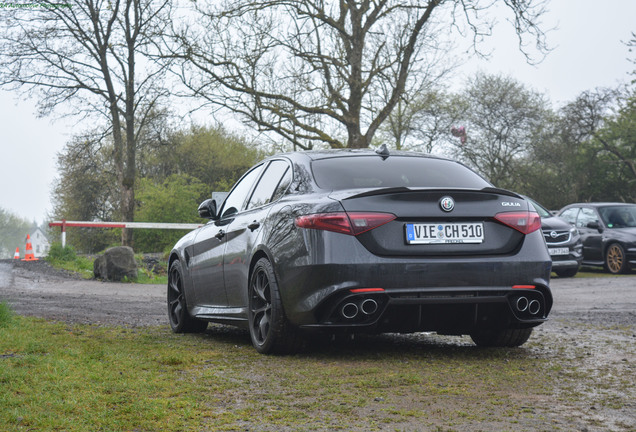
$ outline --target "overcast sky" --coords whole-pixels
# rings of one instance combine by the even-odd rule
[[[539,66],[529,66],[517,48],[516,39],[508,26],[499,25],[489,43],[493,53],[489,61],[472,60],[459,71],[456,81],[461,84],[462,79],[478,70],[509,75],[536,90],[544,93],[558,106],[575,98],[580,92],[603,86],[613,86],[629,81],[628,75],[636,66],[628,61],[628,48],[622,43],[629,40],[632,32],[636,32],[636,0],[607,0],[603,2],[592,0],[552,0],[549,14],[543,19],[547,27],[559,27],[549,34],[548,43],[555,48]],[[34,102],[19,99],[19,95],[0,90],[0,207],[22,217],[42,223],[52,208],[50,197],[53,182],[56,176],[56,155],[75,132],[81,131],[84,127],[68,120],[56,121],[36,118]]]

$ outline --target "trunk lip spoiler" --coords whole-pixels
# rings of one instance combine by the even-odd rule
[[[384,188],[369,189],[355,193],[356,191],[350,191],[354,194],[339,198],[345,200],[373,196],[395,193],[422,192],[442,191],[451,194],[455,192],[466,192],[489,193],[493,193],[512,197],[525,200],[523,197],[516,193],[508,190],[494,187],[486,187],[481,189],[459,188],[420,188],[396,187],[390,187]],[[334,199],[340,199],[335,195],[344,194],[345,191],[333,191],[329,196]]]

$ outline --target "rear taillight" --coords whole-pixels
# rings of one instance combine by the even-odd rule
[[[383,225],[395,219],[395,215],[388,213],[354,212],[338,212],[334,213],[326,213],[306,215],[297,217],[295,221],[296,226],[303,228],[323,230],[331,231],[351,235],[358,235]]]
[[[364,293],[370,293],[385,292],[384,288],[356,288],[354,289],[350,289],[350,292],[353,293],[357,294]]]
[[[541,219],[537,212],[526,211],[528,212],[510,212],[498,213],[495,217],[496,220],[510,227],[515,229],[524,234],[529,234],[541,228]]]
[[[537,287],[534,285],[513,285],[512,288],[515,289],[534,289]]]

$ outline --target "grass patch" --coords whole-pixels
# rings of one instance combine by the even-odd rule
[[[0,329],[0,384],[3,390],[0,396],[0,423],[10,430],[63,430],[67,431],[110,430],[170,431],[187,429],[188,425],[200,424],[200,414],[197,408],[206,396],[200,391],[189,394],[190,385],[180,386],[182,369],[201,359],[194,351],[178,354],[182,347],[177,337],[163,339],[164,333],[159,331],[138,333],[133,330],[47,323],[40,320],[15,317],[15,325]]]
[[[160,284],[167,285],[168,278],[167,273],[167,260],[158,260],[153,264],[145,264],[143,254],[136,254],[135,257],[138,267],[138,275],[136,283],[145,284]]]
[[[296,355],[283,357],[258,355],[252,347],[246,331],[212,324],[204,335],[176,335],[164,327],[136,329],[63,324],[13,315],[9,310],[9,319],[0,319],[0,424],[8,431],[34,430],[175,431],[234,430],[267,431],[326,430],[366,431],[381,430],[570,430],[574,420],[579,427],[594,420],[593,413],[580,423],[580,411],[565,419],[573,407],[592,406],[625,411],[633,393],[634,372],[626,362],[601,362],[607,370],[589,371],[588,347],[568,344],[563,335],[539,335],[520,349],[479,349],[463,338],[447,338],[429,335],[394,335],[316,344],[316,348]],[[633,354],[633,345],[625,351],[626,358]],[[624,348],[612,345],[603,350]]]
[[[8,304],[4,302],[0,302],[0,327],[3,327],[8,325],[11,321],[13,317],[13,312],[9,305]]]
[[[144,269],[139,269],[138,277],[135,283],[144,284],[158,284],[167,285],[168,278],[167,275],[157,275]]]
[[[552,389],[549,381],[540,378],[549,368],[549,362],[527,349],[479,349],[464,341],[457,345],[446,345],[436,340],[381,337],[321,348],[293,356],[283,357],[258,355],[251,346],[246,332],[220,326],[212,326],[205,335],[174,335],[166,328],[127,329],[53,323],[37,319],[15,316],[0,332],[0,422],[9,430],[56,430],[75,431],[94,430],[177,431],[201,430],[379,430],[391,425],[391,429],[428,430],[453,424],[478,424],[502,419],[500,425],[537,418],[533,410],[527,408],[530,401],[549,399]]]
[[[51,247],[46,258],[47,262],[54,267],[63,269],[81,275],[82,278],[87,279],[91,279],[93,276],[93,260],[76,254],[75,250],[70,246],[62,247],[61,243],[54,243]]]

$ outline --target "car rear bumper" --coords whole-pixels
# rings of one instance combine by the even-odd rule
[[[335,331],[376,332],[399,332],[432,331],[447,334],[468,334],[476,329],[493,328],[517,328],[532,327],[543,323],[547,318],[552,302],[549,292],[542,289],[513,289],[502,287],[492,287],[488,289],[481,287],[447,287],[442,289],[404,289],[373,293],[341,293],[324,302],[317,310],[317,323],[301,325],[302,328]]]
[[[536,326],[546,320],[552,306],[552,298],[549,288],[549,279],[552,263],[539,232],[536,237],[529,238],[514,255],[496,256],[395,258],[374,256],[350,236],[323,243],[334,245],[328,250],[312,250],[310,254],[290,263],[277,263],[276,270],[286,315],[293,324],[303,328],[358,331],[384,332],[434,331],[456,334],[466,334],[477,328],[515,328]],[[524,312],[533,300],[533,313]],[[516,308],[516,303],[522,297],[522,308]]]

